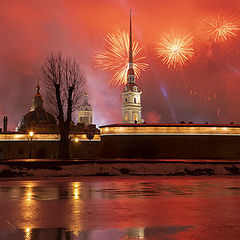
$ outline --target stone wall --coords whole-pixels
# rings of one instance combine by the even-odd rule
[[[132,135],[106,135],[101,137],[101,141],[87,141],[71,142],[70,151],[71,158],[82,159],[93,159],[125,158],[146,159],[227,159],[240,159],[240,136],[208,135],[170,135],[144,135],[140,135],[136,136]],[[30,147],[32,150],[32,158],[49,158],[57,159],[58,153],[58,141],[33,141],[32,143],[29,141],[5,141],[0,141],[0,159],[19,159],[30,158]]]
[[[57,158],[58,154],[58,147],[59,143],[56,141],[32,141],[32,143],[29,141],[0,141],[0,159],[2,160],[7,159],[5,160],[12,159],[26,159],[30,158],[30,151],[31,153],[31,158],[36,159],[41,159],[45,158],[49,159],[53,159]],[[92,141],[91,143],[88,141],[80,141],[76,143],[71,141],[70,148],[70,152],[71,158],[86,159],[91,158],[95,158],[99,157],[100,153],[100,141]]]
[[[102,158],[140,158],[173,159],[240,159],[240,136],[208,135],[139,135],[106,135],[101,137],[101,148]]]

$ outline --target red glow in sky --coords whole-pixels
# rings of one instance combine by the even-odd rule
[[[99,125],[117,122],[121,122],[121,88],[114,86],[106,86],[111,76],[108,72],[102,72],[93,67],[93,57],[96,51],[101,51],[104,47],[104,39],[107,33],[114,33],[120,30],[128,31],[129,23],[129,9],[133,8],[133,26],[134,38],[141,46],[149,66],[137,82],[143,92],[142,97],[143,117],[146,122],[160,121],[169,123],[171,122],[190,121],[198,123],[219,123],[240,122],[240,114],[239,110],[240,102],[240,55],[238,46],[240,46],[240,37],[238,33],[227,41],[219,42],[207,40],[197,31],[200,20],[204,17],[209,17],[227,13],[235,16],[239,16],[240,5],[238,0],[201,0],[197,1],[191,0],[182,1],[178,0],[169,1],[143,0],[94,0],[84,1],[66,0],[36,1],[26,0],[18,1],[10,0],[1,2],[0,15],[0,27],[1,31],[0,46],[0,79],[1,83],[0,94],[0,119],[7,114],[12,130],[23,115],[29,111],[38,79],[41,83],[41,66],[45,57],[52,52],[61,52],[65,55],[74,56],[87,76],[89,97],[94,109],[94,122]],[[173,30],[171,29],[186,30],[194,34],[194,56],[183,68],[177,69],[168,68],[155,54],[154,50],[162,34]]]

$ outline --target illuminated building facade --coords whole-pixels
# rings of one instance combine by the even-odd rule
[[[133,67],[132,40],[132,33],[131,16],[131,12],[130,14],[130,28],[129,49],[129,67],[127,77],[127,83],[124,88],[124,90],[122,93],[122,122],[125,123],[143,123],[141,112],[142,107],[141,106],[141,94],[142,92],[138,90],[138,88],[135,82],[135,75]]]
[[[240,159],[240,154],[239,150],[240,142],[240,125],[233,124],[223,125],[197,124],[114,124],[100,127],[100,132],[95,132],[94,138],[90,141],[87,137],[87,132],[72,132],[70,135],[70,152],[72,158],[83,159],[95,158],[96,159],[130,158],[137,159],[232,159]],[[33,158],[57,158],[59,141],[60,137],[58,133],[34,133],[32,137],[27,133],[21,132],[0,132],[0,158],[3,159],[29,158],[30,151]]]
[[[3,131],[0,135],[0,159],[28,159],[31,152],[31,157],[39,159],[44,158],[57,158],[58,156],[59,143],[60,137],[59,133],[34,133],[31,137],[29,133],[19,132],[9,132],[5,133]],[[86,133],[82,132],[75,132],[70,134],[70,155],[72,158],[85,159],[89,159],[89,142],[90,142],[87,138]],[[99,150],[100,137],[99,134],[95,134],[93,139],[91,141],[91,157],[96,158],[100,155]]]
[[[240,142],[240,125],[229,124],[225,125],[215,124],[217,125],[203,124],[123,124],[113,124],[113,125],[100,126],[102,157],[107,158],[123,158],[146,159],[240,159],[240,154],[239,150]]]
[[[79,121],[80,125],[81,123],[85,125],[86,126],[90,125],[91,123],[92,125],[93,119],[93,110],[91,105],[88,101],[88,96],[86,93],[84,96],[83,102],[80,107],[79,110]]]

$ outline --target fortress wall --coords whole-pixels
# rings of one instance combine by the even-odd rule
[[[30,141],[0,141],[0,160],[17,159],[28,159],[30,156]],[[100,141],[92,141],[91,143],[88,141],[80,141],[77,143],[71,141],[70,148],[70,157],[79,159],[98,158],[100,154]],[[58,154],[58,147],[59,143],[56,141],[33,141],[31,146],[32,150],[32,159],[43,159],[41,158],[53,159],[57,158]]]
[[[171,159],[169,158],[178,159],[240,159],[240,136],[207,135],[142,135],[107,135],[101,137],[101,148],[102,158],[142,158]]]

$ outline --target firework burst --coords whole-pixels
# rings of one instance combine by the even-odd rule
[[[192,57],[193,53],[193,47],[192,49],[193,41],[193,37],[189,34],[183,35],[185,36],[174,34],[166,34],[166,33],[161,36],[160,41],[157,48],[156,49],[156,54],[161,58],[163,63],[168,65],[168,67],[172,66],[175,68],[178,66],[182,66]]]
[[[107,84],[118,85],[126,84],[127,80],[128,63],[129,45],[129,35],[124,31],[119,31],[118,34],[107,34],[105,41],[106,50],[102,51],[98,51],[94,58],[95,62],[95,67],[100,69],[109,71],[113,73],[112,77]],[[145,57],[141,55],[141,48],[137,42],[133,42],[133,56],[134,62],[133,66],[135,74],[138,79],[142,70],[143,71],[147,68],[148,64],[144,63]]]
[[[219,41],[224,41],[236,36],[237,36],[240,29],[240,25],[238,20],[235,17],[218,14],[216,17],[210,16],[212,17],[206,17],[202,18],[202,22],[201,27],[206,39],[208,40],[212,40],[216,42]]]

